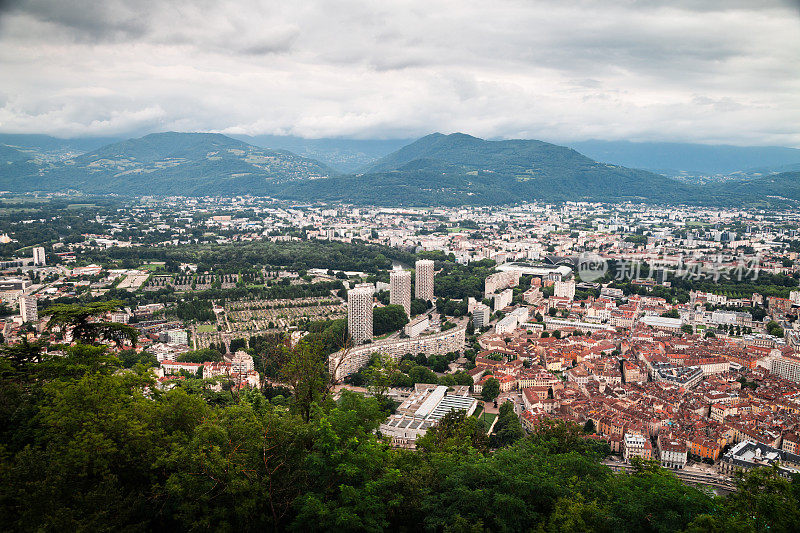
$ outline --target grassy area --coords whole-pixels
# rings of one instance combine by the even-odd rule
[[[90,208],[94,208],[98,206],[96,204],[86,203],[75,203],[73,204],[69,204],[67,205],[67,209],[75,209]]]
[[[498,415],[495,413],[482,413],[484,414],[480,417],[485,421],[487,428],[491,426],[495,419]]]
[[[216,325],[210,324],[202,324],[197,327],[198,334],[199,333],[206,333],[215,332],[216,330]]]
[[[141,265],[139,268],[141,270],[154,271],[158,269],[164,265],[162,264],[152,264],[148,263],[148,264]]]
[[[474,417],[479,418],[482,413],[484,408],[483,407],[483,403],[479,402],[475,410],[472,415]]]

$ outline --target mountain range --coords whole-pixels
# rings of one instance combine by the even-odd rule
[[[99,139],[78,142],[38,136],[0,136],[0,189],[16,192],[35,191],[79,191],[92,194],[213,196],[244,195],[264,195],[302,202],[344,202],[381,205],[475,205],[504,204],[522,201],[630,201],[727,205],[781,203],[800,200],[800,172],[771,173],[742,180],[700,184],[674,179],[654,172],[598,161],[570,148],[535,140],[486,140],[461,133],[428,135],[388,153],[401,141],[316,140],[303,142],[284,139],[283,146],[293,144],[306,155],[315,146],[329,157],[336,148],[347,161],[343,168],[354,169],[358,161],[366,164],[346,173],[320,161],[282,149],[265,148],[220,134],[167,132],[106,144]],[[764,163],[768,166],[792,165],[793,149],[774,151],[748,152],[738,156],[738,164]],[[253,143],[270,143],[270,137],[251,137]],[[717,164],[735,167],[737,163],[730,158]],[[714,152],[698,150],[711,159]]]
[[[644,169],[670,176],[737,177],[741,178],[754,177],[783,171],[800,170],[800,149],[772,146],[757,147],[751,146],[713,145],[682,143],[667,143],[589,140],[569,143],[569,146],[595,160],[631,167]]]
[[[285,151],[263,149],[220,134],[167,132],[114,143],[58,163],[39,164],[34,173],[24,173],[23,167],[6,168],[0,178],[0,187],[13,191],[43,190],[48,191],[74,190],[102,194],[112,193],[127,195],[266,195],[272,185],[297,180],[311,180],[336,175],[335,171],[320,162]]]

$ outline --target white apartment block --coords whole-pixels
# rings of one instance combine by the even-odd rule
[[[494,310],[496,311],[504,308],[512,304],[513,296],[513,289],[507,289],[494,295]]]
[[[231,372],[243,374],[254,369],[254,362],[252,357],[246,352],[242,350],[238,350],[231,359]]]
[[[373,289],[371,285],[365,284],[360,284],[348,291],[348,329],[352,339],[355,344],[361,344],[367,340],[371,340],[373,336]]]
[[[570,280],[568,281],[556,281],[554,287],[554,296],[557,297],[566,298],[571,300],[574,299],[575,293],[575,280]]]
[[[19,299],[20,316],[23,322],[38,322],[38,310],[36,297],[31,295],[22,295]]]
[[[390,304],[395,305],[400,305],[404,308],[407,315],[410,319],[411,313],[411,272],[404,270],[393,270],[390,274]]]
[[[791,291],[789,295],[789,299],[791,300],[792,304],[800,306],[800,291]]]
[[[792,357],[775,357],[771,359],[771,366],[770,371],[784,379],[797,382],[800,382],[800,359]]]
[[[378,341],[374,343],[339,351],[329,356],[329,370],[338,381],[355,372],[368,363],[372,353],[380,353],[387,354],[395,360],[399,360],[407,353],[417,354],[424,353],[428,355],[435,354],[444,354],[450,352],[461,352],[465,344],[465,327],[461,326],[439,333],[411,338],[400,338]]]
[[[673,469],[683,469],[687,462],[687,450],[686,441],[672,438],[662,434],[658,439],[658,444],[661,462],[662,467]]]
[[[430,326],[430,319],[428,315],[422,315],[407,323],[404,328],[404,332],[407,336],[412,337],[417,337]]]
[[[483,304],[477,304],[474,308],[472,314],[473,324],[477,330],[488,326],[490,321],[490,311],[489,307]]]
[[[512,270],[510,271],[503,271],[487,276],[485,283],[485,295],[488,297],[500,290],[517,286],[519,282],[522,272],[519,270]]]
[[[434,262],[431,260],[418,260],[415,264],[416,271],[415,290],[415,297],[418,299],[429,301],[434,299]]]
[[[45,250],[43,247],[33,247],[33,261],[35,266],[46,266]]]

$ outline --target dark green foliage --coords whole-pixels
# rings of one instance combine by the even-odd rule
[[[223,357],[219,351],[210,348],[201,349],[187,352],[178,356],[177,360],[181,362],[199,363],[210,362],[217,362],[222,361]]]
[[[333,402],[320,352],[301,342],[283,371],[298,395],[290,398],[286,390],[207,393],[201,380],[186,380],[168,393],[156,388],[154,377],[135,364],[133,370],[120,371],[121,359],[108,354],[103,346],[79,345],[66,348],[63,355],[28,356],[24,373],[10,373],[8,359],[0,358],[0,525],[4,531],[310,531],[465,531],[484,528],[489,531],[690,532],[766,531],[791,532],[800,528],[797,481],[782,479],[773,469],[758,469],[739,478],[739,492],[721,499],[684,484],[669,472],[650,463],[636,462],[634,474],[615,474],[599,462],[608,452],[608,444],[585,438],[581,427],[560,421],[542,421],[532,434],[522,438],[506,403],[495,426],[497,451],[491,452],[484,422],[461,412],[449,413],[419,441],[417,452],[391,449],[375,432],[386,415],[379,401],[346,391]]]
[[[136,350],[131,349],[129,350],[122,350],[116,354],[120,360],[123,368],[133,368],[136,364],[141,364],[147,367],[157,367],[159,363],[156,357],[152,354],[146,351],[136,352]]]
[[[359,271],[373,273],[391,268],[392,259],[412,264],[415,256],[386,246],[370,245],[362,243],[346,243],[335,241],[310,241],[267,242],[191,245],[176,247],[156,247],[133,250],[129,248],[117,247],[92,253],[88,258],[99,263],[107,263],[116,261],[135,260],[137,265],[142,261],[171,261],[206,264],[218,271],[233,272],[251,268],[255,265],[294,270],[314,268],[333,268],[338,270]],[[228,294],[238,297],[281,298],[297,298],[307,296],[326,296],[329,290],[341,288],[341,282],[332,282],[309,285],[274,285],[261,291],[255,291],[250,288],[231,289]],[[211,299],[224,297],[226,293],[222,291],[216,297],[209,291],[200,299]],[[310,287],[321,287],[322,292],[303,293]]]
[[[485,401],[491,401],[495,399],[499,395],[500,391],[500,384],[498,380],[493,377],[489,377],[484,383],[482,387],[481,394],[481,398]]]
[[[212,310],[212,304],[211,300],[195,298],[191,300],[178,302],[175,311],[175,315],[182,320],[187,321],[195,321],[202,322],[215,320],[215,316]]]
[[[65,331],[69,331],[75,340],[86,343],[92,343],[102,341],[111,341],[121,347],[125,342],[129,342],[135,346],[138,336],[138,331],[134,328],[125,324],[93,320],[124,306],[122,301],[111,300],[106,302],[97,302],[84,305],[66,304],[56,304],[47,308],[42,314],[50,317],[46,325],[49,330],[58,329],[62,335]]]
[[[409,322],[408,318],[403,307],[399,305],[385,305],[387,306],[375,308],[373,312],[373,334],[377,336],[400,330],[403,326]]]
[[[771,321],[766,324],[765,328],[768,334],[779,337],[783,337],[784,331],[782,327],[775,321]]]
[[[465,299],[469,297],[473,297],[480,300],[483,296],[486,277],[495,272],[494,267],[496,263],[488,258],[465,265],[459,264],[451,260],[437,261],[435,266],[440,272],[436,275],[435,286],[435,295],[441,298],[454,299]],[[466,303],[463,310],[466,315]]]
[[[428,303],[423,300],[418,300],[420,299],[413,298],[411,302],[411,314],[413,318],[418,315],[426,312],[429,308]]]
[[[514,411],[512,402],[507,401],[500,406],[498,418],[495,424],[492,439],[492,447],[501,447],[509,445],[524,437],[525,433],[517,415]]]

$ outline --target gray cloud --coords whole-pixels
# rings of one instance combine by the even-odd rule
[[[289,2],[186,0],[0,0],[0,131],[41,132],[62,135],[129,134],[168,129],[252,133],[288,133],[305,136],[404,137],[439,131],[463,131],[487,137],[532,137],[563,141],[590,138],[800,145],[800,13],[797,2],[612,0],[608,1],[502,0],[488,4],[474,0],[367,2],[353,0]]]

